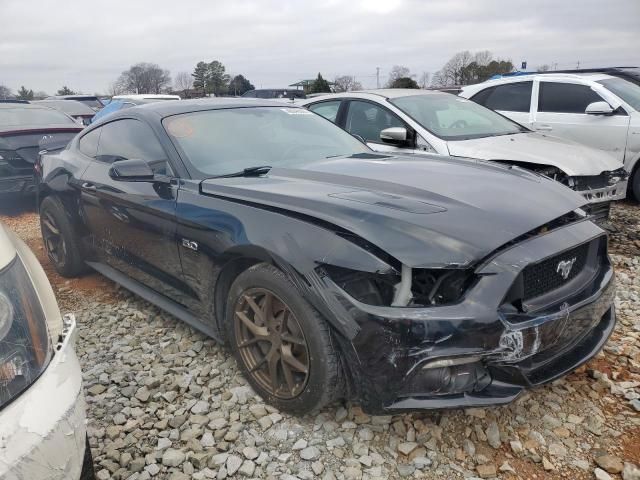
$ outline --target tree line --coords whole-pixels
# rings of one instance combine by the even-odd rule
[[[206,96],[240,96],[244,93],[255,88],[251,81],[241,74],[233,75],[228,72],[226,66],[218,60],[206,61],[198,61],[191,73],[184,71],[178,72],[172,80],[170,71],[154,63],[140,62],[123,71],[109,87],[108,95],[177,93],[183,97]],[[389,88],[434,88],[467,85],[482,82],[497,74],[502,74],[514,71],[512,60],[496,58],[487,50],[474,53],[467,51],[462,51],[455,54],[432,77],[428,71],[418,75],[412,74],[409,68],[401,65],[395,65],[390,69],[387,80],[382,86]],[[319,72],[317,76],[306,88],[306,93],[346,92],[362,89],[362,85],[353,75],[338,75],[330,83]],[[37,92],[22,86],[14,96],[20,99],[29,100],[44,98],[48,95],[41,91]],[[14,97],[13,92],[7,87],[0,84],[0,99]],[[78,93],[66,85],[57,91],[55,95],[70,95]],[[541,65],[537,71],[545,71],[549,69],[548,65]]]

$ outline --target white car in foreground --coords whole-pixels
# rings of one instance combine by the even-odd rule
[[[545,73],[526,75],[508,76],[465,87],[459,95],[496,111],[534,130],[603,150],[615,157],[630,174],[628,193],[640,202],[640,85],[635,77],[595,73]]]
[[[442,92],[410,89],[384,89],[327,95],[298,103],[330,120],[349,132],[363,139],[373,149],[381,152],[423,154],[438,154],[495,161],[519,166],[551,177],[582,194],[590,214],[597,220],[607,219],[611,201],[625,198],[627,185],[626,175],[620,162],[607,153],[572,142],[533,132],[497,113],[466,99]]]
[[[49,282],[37,259],[24,243],[0,224],[0,479],[61,480],[94,478],[91,454],[86,441],[85,407],[80,366],[74,350],[76,331],[75,319],[71,316],[62,317]]]

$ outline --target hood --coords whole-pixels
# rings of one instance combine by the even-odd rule
[[[475,139],[447,142],[449,152],[452,156],[475,158],[487,160],[507,160],[555,166],[570,176],[585,176],[598,175],[605,171],[611,171],[622,167],[622,163],[606,152],[581,145],[575,142],[532,132],[512,135],[505,135]]]
[[[292,212],[333,224],[360,236],[410,267],[462,267],[475,263],[506,243],[585,204],[584,198],[556,182],[518,168],[474,160],[461,160],[438,156],[382,157],[371,159],[349,157],[323,161],[297,169],[273,168],[268,175],[253,177],[207,179],[201,183],[201,194],[228,198]]]

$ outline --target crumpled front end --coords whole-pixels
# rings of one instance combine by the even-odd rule
[[[79,479],[82,471],[86,435],[85,414],[85,404],[82,392],[82,380],[80,366],[74,350],[76,331],[75,319],[71,316],[65,316],[63,334],[55,348],[55,355],[42,375],[21,395],[0,411],[0,479],[43,480],[60,480]]]
[[[604,172],[598,176],[569,177],[565,180],[569,186],[583,196],[588,203],[584,208],[587,213],[591,215],[594,220],[598,222],[605,220],[609,217],[611,202],[625,199],[627,190],[629,174],[622,168],[617,170]]]
[[[354,393],[368,412],[379,413],[425,409],[493,405],[511,402],[526,388],[546,383],[573,370],[597,353],[606,341],[615,326],[614,297],[614,274],[607,255],[607,240],[603,231],[592,222],[583,220],[538,234],[513,245],[506,246],[474,269],[471,281],[464,285],[464,294],[459,300],[436,302],[428,306],[384,306],[367,304],[366,288],[349,294],[332,279],[331,272],[321,277],[325,296],[335,300],[331,307],[335,314],[347,315],[357,326],[352,337],[341,342]]]

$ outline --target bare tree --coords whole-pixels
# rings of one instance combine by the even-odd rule
[[[110,84],[107,90],[107,94],[112,97],[118,95],[125,93],[125,90],[118,80],[116,80]]]
[[[144,94],[158,94],[163,92],[170,86],[171,82],[170,71],[161,68],[158,64],[142,62],[132,66],[121,74],[117,82],[125,92]]]
[[[544,65],[540,65],[537,69],[538,72],[545,72],[550,70],[550,66],[547,64],[542,64]]]
[[[414,76],[410,74],[410,69],[404,66],[394,65],[391,70],[389,74],[388,80],[386,86],[388,87],[396,82],[400,78],[406,78],[406,77],[410,78]]]
[[[418,83],[421,89],[425,89],[428,88],[430,79],[430,73],[428,72],[424,72],[420,75]]]
[[[44,91],[36,91],[34,94],[34,99],[39,100],[40,100],[44,99],[48,97],[48,94]]]
[[[339,93],[340,92],[345,92],[357,90],[361,90],[362,86],[360,82],[356,81],[354,76],[345,75],[343,76],[339,76],[334,79],[334,91]]]
[[[484,81],[496,74],[503,74],[513,71],[514,67],[510,60],[498,59],[494,59],[490,51],[482,51],[472,54],[468,51],[463,51],[455,54],[433,77],[433,84],[439,86],[467,85]]]
[[[493,55],[490,51],[486,50],[482,51],[480,51],[475,53],[473,59],[477,64],[481,66],[485,66],[489,64],[493,59]]]
[[[433,79],[433,83],[438,86],[451,86],[460,84],[464,70],[473,60],[473,55],[468,51],[463,51],[455,54],[442,68],[442,69],[435,73]]]
[[[184,93],[188,90],[192,88],[193,84],[193,78],[190,73],[183,71],[176,74],[174,81],[174,87],[176,91],[180,91]]]
[[[12,93],[11,89],[3,85],[0,85],[0,99],[7,99],[11,97],[12,97]]]

